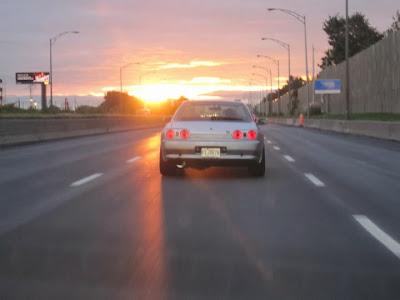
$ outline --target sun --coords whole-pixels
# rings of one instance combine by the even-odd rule
[[[191,100],[200,99],[202,94],[209,92],[210,89],[199,86],[193,86],[178,84],[151,84],[149,85],[145,85],[133,87],[128,88],[128,94],[132,96],[138,97],[147,103],[159,103],[164,101],[168,99],[177,99],[183,96]]]

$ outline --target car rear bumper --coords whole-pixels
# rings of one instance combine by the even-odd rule
[[[229,141],[215,141],[209,140],[193,141],[171,140],[163,140],[161,144],[161,152],[165,161],[171,161],[193,167],[212,166],[245,166],[252,162],[257,162],[261,161],[263,147],[263,143],[259,140]],[[201,148],[221,148],[221,154],[219,158],[202,158],[200,151]]]

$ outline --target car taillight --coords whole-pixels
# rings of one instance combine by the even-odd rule
[[[232,135],[234,139],[238,140],[241,139],[242,139],[243,135],[243,133],[239,130],[235,130]]]
[[[171,129],[167,131],[166,132],[166,137],[169,139],[173,139],[175,136],[175,131]]]
[[[257,132],[253,130],[252,130],[248,132],[247,135],[248,139],[253,140],[257,138]]]
[[[188,139],[190,135],[190,132],[188,130],[184,129],[180,131],[180,137],[183,139]]]

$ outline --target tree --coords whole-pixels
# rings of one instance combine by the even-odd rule
[[[291,90],[291,94],[292,94],[294,90],[298,89],[304,85],[305,83],[305,81],[300,77],[296,77],[290,76]],[[276,92],[270,93],[269,93],[267,97],[267,101],[271,101],[275,100],[278,96],[277,90]],[[284,95],[285,94],[289,91],[288,83],[287,83],[281,88],[280,89],[280,96]]]
[[[290,107],[288,103],[288,108],[290,112],[291,115],[293,115],[295,110],[296,110],[299,102],[297,98],[297,94],[298,96],[297,90],[305,84],[305,81],[300,77],[296,77],[290,76],[291,89],[292,101],[292,106]],[[278,98],[278,93],[276,90],[275,92],[269,93],[266,100],[268,101],[269,109],[270,113],[272,110],[272,102],[276,99]],[[288,81],[283,87],[279,89],[279,95],[282,96],[285,94],[289,92]]]
[[[146,106],[151,110],[152,115],[173,115],[182,102],[190,100],[185,97],[181,96],[180,98],[176,99],[167,99],[164,101],[154,103],[150,103]]]
[[[117,91],[108,91],[104,97],[105,101],[100,104],[99,109],[102,112],[121,112],[121,98],[122,102],[123,113],[135,113],[137,109],[141,108],[143,106],[141,102],[138,98],[131,96],[126,93],[121,93]]]
[[[89,114],[96,113],[100,110],[96,107],[85,105],[81,105],[75,110],[76,113],[85,114]]]
[[[328,36],[328,42],[331,48],[325,51],[325,55],[322,59],[321,68],[332,65],[337,65],[345,60],[345,29],[346,19],[338,15],[334,16],[330,16],[328,20],[325,21],[323,29]],[[356,13],[349,17],[349,55],[350,57],[356,54],[374,44],[383,38],[384,35],[375,28],[371,26],[368,19],[361,13]]]
[[[400,11],[398,10],[397,9],[396,15],[392,17],[393,21],[392,25],[389,28],[385,33],[385,37],[386,36],[392,33],[396,32],[400,30]]]

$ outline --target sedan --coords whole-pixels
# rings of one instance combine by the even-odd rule
[[[169,123],[162,129],[159,164],[161,175],[175,175],[177,170],[189,167],[199,169],[215,166],[242,167],[248,167],[249,173],[254,176],[265,176],[265,159],[264,136],[255,123],[250,112],[244,103],[236,101],[186,101],[179,107]]]

